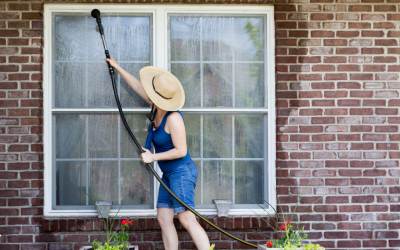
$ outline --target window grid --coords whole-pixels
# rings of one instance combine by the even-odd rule
[[[89,154],[89,121],[90,115],[102,114],[104,109],[95,107],[90,110],[87,108],[57,108],[53,98],[53,102],[51,110],[52,116],[61,113],[68,113],[78,115],[85,114],[85,131],[86,129],[85,138],[85,158],[80,159],[66,158],[58,158],[54,154],[54,163],[61,162],[81,161],[85,162],[84,168],[86,175],[85,182],[85,205],[90,207],[91,181],[93,168],[93,164],[96,160],[100,162],[107,161],[117,161],[117,170],[116,168],[118,178],[117,189],[117,198],[118,204],[122,204],[122,192],[121,169],[122,158],[121,145],[121,138],[122,128],[120,119],[117,116],[117,148],[116,157],[112,158],[91,158]],[[97,59],[93,60],[89,60],[89,53],[85,53],[85,56],[83,60],[79,59],[70,59],[65,60],[53,58],[53,65],[60,63],[70,63],[77,62],[84,67],[84,76],[85,82],[83,85],[85,95],[84,98],[84,107],[89,107],[89,74],[88,65],[102,62]],[[118,61],[120,64],[129,63],[133,64],[142,63],[150,64],[150,61],[146,60],[118,60],[121,56],[120,47],[118,46],[113,55]],[[116,81],[118,93],[121,99],[121,89],[122,81],[120,76],[116,75]],[[114,110],[110,113],[112,121],[114,119],[114,115],[118,114],[117,110],[113,108],[106,108],[105,109]],[[86,28],[89,24],[89,18],[84,18],[83,22]],[[83,31],[83,40],[87,41],[88,37],[87,33]],[[119,22],[120,18],[119,16],[114,16],[117,22]],[[151,37],[153,33],[149,32],[149,40],[152,41]],[[125,158],[128,159],[137,160],[140,158]],[[63,205],[54,204],[58,207],[63,207]],[[86,43],[86,51],[88,51],[88,43]],[[56,166],[54,172],[56,175],[57,168]],[[147,14],[142,16],[148,16]]]
[[[203,22],[204,18],[200,15],[199,20],[199,60],[172,60],[171,51],[171,43],[172,21],[169,15],[168,22],[169,27],[168,38],[168,56],[169,54],[168,63],[169,70],[172,66],[170,65],[178,63],[182,64],[193,63],[199,64],[200,68],[200,90],[201,88],[200,106],[199,110],[202,110],[200,117],[200,141],[201,147],[200,151],[201,159],[200,157],[201,182],[200,180],[201,188],[201,205],[204,204],[204,161],[211,159],[209,158],[204,158],[204,137],[203,135],[204,125],[203,121],[204,115],[208,114],[207,110],[204,107],[204,65],[207,63],[211,63],[230,64],[232,68],[231,72],[232,76],[232,83],[231,87],[232,95],[232,107],[226,107],[225,110],[234,110],[236,106],[236,95],[235,91],[236,81],[236,66],[240,63],[257,63],[266,65],[266,61],[260,61],[236,60],[236,54],[233,47],[230,48],[231,58],[230,60],[204,60],[203,55]],[[236,158],[235,146],[236,142],[235,120],[236,115],[240,115],[244,114],[237,110],[231,117],[231,127],[232,125],[231,136],[232,141],[231,144],[231,157],[229,158],[224,157],[220,158],[211,158],[214,160],[218,160],[222,161],[226,160],[230,160],[231,166],[232,195],[231,198],[233,204],[235,204],[236,194],[236,179],[235,170],[236,172],[235,164],[237,160],[244,160],[241,158]],[[265,160],[267,155],[263,158],[256,158],[263,161],[264,169],[267,165]],[[263,33],[266,26],[265,20],[263,17]],[[265,149],[269,146],[263,141]],[[268,98],[264,98],[264,103],[267,103]],[[258,108],[247,108],[250,110],[255,110]],[[265,55],[265,45],[262,49]],[[235,30],[233,33],[234,37],[236,36]],[[269,126],[266,122],[263,126]],[[255,158],[244,158],[247,160]],[[266,111],[264,116],[268,116]],[[186,15],[184,13],[181,17]],[[264,83],[264,90],[266,87]],[[178,14],[173,16],[179,16]],[[268,107],[265,104],[264,107]],[[222,114],[226,114],[223,111]],[[266,169],[263,171],[266,172]]]

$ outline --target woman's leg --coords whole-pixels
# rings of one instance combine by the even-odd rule
[[[209,250],[210,246],[210,243],[207,235],[205,231],[198,222],[195,216],[192,212],[188,211],[185,211],[178,214],[178,218],[183,227],[188,231],[192,238],[198,250]]]
[[[176,230],[174,224],[173,225],[174,210],[170,208],[158,208],[157,211],[157,219],[161,228],[164,247],[167,250],[177,250],[178,248],[178,238]]]

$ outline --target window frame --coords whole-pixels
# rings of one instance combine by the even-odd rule
[[[52,34],[53,28],[52,17],[54,13],[74,13],[89,12],[94,8],[98,8],[101,12],[109,14],[136,14],[145,13],[153,16],[152,45],[153,52],[152,57],[153,65],[164,68],[168,68],[168,14],[197,14],[266,15],[266,23],[264,31],[267,35],[265,41],[265,75],[264,79],[267,102],[267,108],[183,108],[182,111],[193,113],[203,112],[212,113],[236,113],[243,114],[250,113],[267,114],[267,150],[267,161],[266,175],[268,179],[268,201],[273,208],[240,208],[230,209],[229,216],[262,216],[274,214],[276,207],[276,189],[275,166],[276,153],[275,88],[275,46],[274,9],[273,5],[197,5],[193,4],[187,5],[170,4],[166,5],[157,4],[151,5],[142,4],[138,5],[134,4],[103,4],[99,5],[87,4],[44,4],[44,11],[43,85],[43,129],[44,163],[44,217],[88,217],[97,215],[97,210],[53,209],[54,186],[53,171],[53,134],[52,116],[54,112],[71,112],[76,111],[99,112],[118,112],[116,108],[53,108],[52,103]],[[119,209],[118,216],[129,216],[152,217],[156,216],[156,208],[152,209]],[[124,108],[125,113],[143,113],[148,112],[149,108]],[[216,209],[196,209],[203,215],[217,215]],[[117,211],[113,209],[110,213],[114,215]],[[158,186],[155,180],[154,185]]]

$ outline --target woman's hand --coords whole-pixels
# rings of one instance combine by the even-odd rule
[[[152,163],[154,160],[154,154],[149,151],[148,149],[144,148],[142,148],[146,151],[142,153],[141,156],[143,162],[146,163]]]
[[[111,58],[107,58],[106,60],[112,67],[116,68],[118,65],[118,64],[115,59]]]

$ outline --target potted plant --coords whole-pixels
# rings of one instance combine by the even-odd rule
[[[290,219],[285,218],[284,214],[281,214],[267,202],[265,203],[272,208],[275,212],[274,219],[267,221],[267,225],[268,223],[274,231],[276,238],[267,241],[263,244],[258,246],[259,250],[269,249],[274,250],[323,250],[325,249],[318,244],[304,243],[307,238],[307,234],[304,232],[304,228],[298,228],[292,223]],[[273,224],[270,223],[271,220]]]
[[[307,235],[304,232],[303,228],[299,229],[296,229],[289,219],[279,226],[277,234],[281,236],[276,239],[268,240],[265,244],[258,247],[259,249],[290,250],[324,250],[324,248],[317,244],[307,243],[303,241],[307,239]]]
[[[112,218],[104,218],[103,220],[106,233],[106,238],[104,242],[99,241],[97,240],[93,241],[91,246],[85,246],[80,248],[80,250],[90,250],[88,249],[97,250],[138,250],[138,247],[135,245],[129,245],[129,236],[127,231],[130,225],[132,225],[135,221],[128,219],[121,219],[123,220]],[[120,224],[116,224],[117,221]]]

